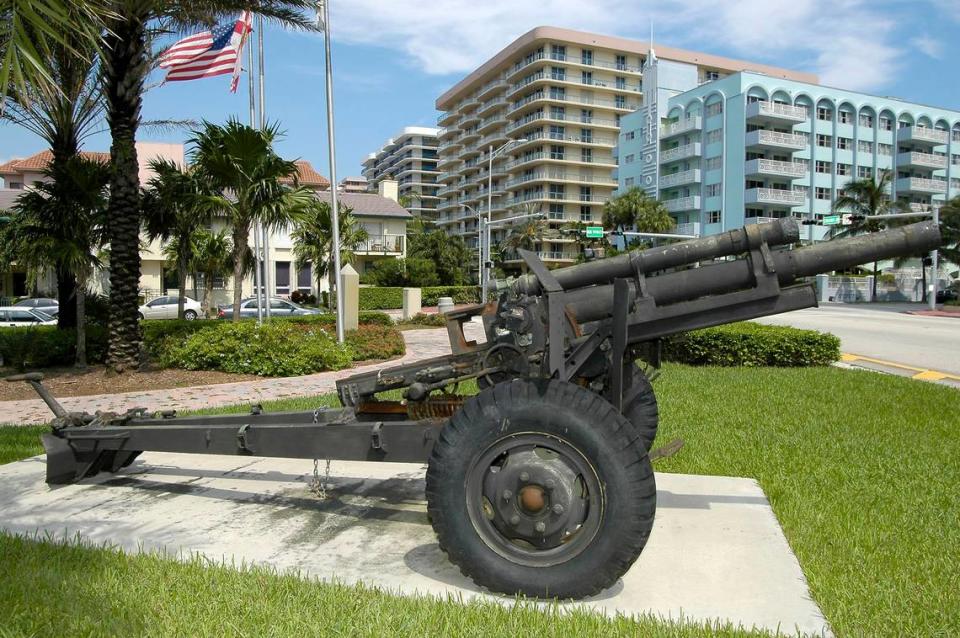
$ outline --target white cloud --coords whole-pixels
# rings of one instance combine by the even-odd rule
[[[874,89],[888,83],[897,69],[902,51],[895,36],[895,22],[889,18],[892,2],[861,0],[713,0],[591,0],[538,0],[534,2],[510,0],[393,0],[356,0],[333,4],[332,29],[336,40],[383,47],[399,52],[406,60],[431,74],[468,73],[525,31],[542,24],[644,39],[653,19],[658,43],[740,57],[753,61],[820,73],[822,82],[854,89]],[[957,0],[930,0],[946,5]]]
[[[942,59],[944,52],[944,42],[928,36],[918,36],[910,40],[910,44],[927,56],[936,59]]]

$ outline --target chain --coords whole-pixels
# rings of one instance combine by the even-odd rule
[[[325,465],[324,477],[321,479],[319,472],[319,459],[315,458],[313,464],[313,479],[309,487],[310,491],[314,493],[320,500],[326,500],[328,497],[327,491],[329,484],[331,460],[326,458]]]

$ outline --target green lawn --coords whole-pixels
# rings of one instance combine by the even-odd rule
[[[960,472],[960,393],[950,388],[872,373],[834,369],[698,368],[670,365],[655,384],[662,407],[661,443],[680,436],[687,445],[676,457],[656,462],[658,471],[753,476],[762,484],[809,581],[813,595],[839,636],[955,636],[960,634],[960,519],[957,506]],[[525,604],[510,609],[484,604],[465,605],[393,596],[375,590],[310,583],[260,570],[237,570],[195,562],[184,564],[153,556],[129,557],[114,551],[57,546],[0,535],[0,608],[6,610],[0,629],[16,634],[206,634],[283,635],[297,633],[340,635],[620,635],[671,636],[736,635],[731,629],[661,623],[652,619],[610,620],[584,613],[545,618],[544,613]],[[0,462],[39,452],[35,439],[40,428],[0,428]],[[268,409],[313,408],[317,399],[303,399],[264,405]]]

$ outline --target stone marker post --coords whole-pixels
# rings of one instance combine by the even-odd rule
[[[358,329],[359,309],[359,276],[355,269],[348,263],[341,268],[339,285],[342,286],[344,306],[343,310],[344,324],[344,331]]]
[[[422,297],[420,288],[403,288],[402,293],[402,320],[408,320],[422,311]]]

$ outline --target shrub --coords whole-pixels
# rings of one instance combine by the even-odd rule
[[[809,330],[803,330],[789,327],[764,325],[750,322],[741,322],[677,335],[664,340],[663,355],[664,360],[696,365],[741,366],[777,366],[786,367],[828,365],[840,359],[840,340],[835,335]]]
[[[24,371],[28,368],[39,368],[74,364],[76,356],[76,329],[59,330],[54,326],[38,326],[27,328],[14,328],[0,330],[0,355],[5,365]],[[104,361],[107,344],[106,330],[100,324],[87,324],[86,332],[87,359],[89,363],[100,363]]]
[[[372,324],[364,325],[360,324],[357,330],[346,332],[346,341],[352,352],[353,361],[363,361],[373,359],[386,359],[405,354],[405,344],[402,334],[395,328]]]
[[[330,332],[321,325],[299,324],[287,321],[272,321],[259,326],[253,321],[227,322],[207,325],[187,337],[180,346],[169,348],[160,361],[161,365],[197,370],[213,370],[269,376],[291,376],[308,374],[324,370],[334,370],[349,366],[351,359],[350,347],[337,344]]]
[[[437,306],[440,297],[452,297],[454,304],[468,304],[479,303],[480,297],[480,289],[476,286],[435,286],[421,288],[423,306]],[[362,287],[359,292],[359,303],[361,310],[390,309],[397,309],[402,308],[402,287]]]
[[[153,359],[162,359],[164,355],[170,348],[179,346],[190,335],[211,325],[210,322],[195,320],[191,321],[173,319],[175,320],[147,320],[141,322],[144,348],[147,355]]]
[[[446,326],[446,318],[443,314],[437,313],[431,314],[419,313],[408,319],[401,322],[404,325],[409,325],[433,327],[442,327]]]

